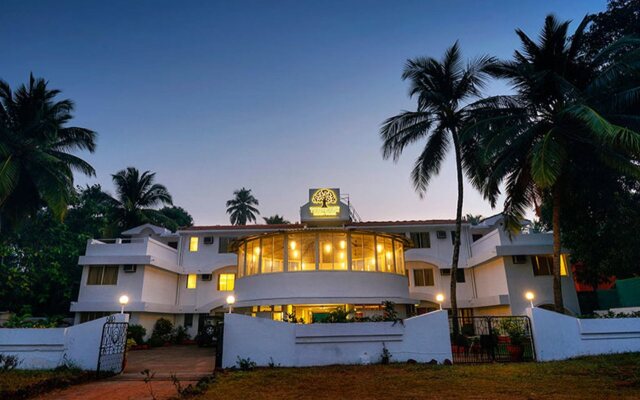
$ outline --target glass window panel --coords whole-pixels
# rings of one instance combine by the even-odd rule
[[[336,251],[333,245],[332,234],[330,233],[323,233],[319,235],[319,270],[333,270],[334,255]]]
[[[347,268],[348,257],[347,256],[347,237],[346,233],[334,233],[333,236],[334,259],[334,270],[346,270]]]
[[[89,268],[87,281],[87,285],[97,285],[101,284],[102,277],[103,271],[103,267],[101,266],[90,266]]]
[[[255,239],[247,242],[246,256],[246,276],[257,274],[260,258],[260,239]]]
[[[566,257],[567,257],[564,253],[560,258],[560,272],[561,276],[566,276],[568,275],[567,270],[567,262]]]
[[[190,289],[195,289],[197,284],[197,275],[195,274],[188,274],[187,281],[187,288]]]
[[[300,271],[315,270],[316,268],[315,254],[316,236],[315,234],[295,234],[289,235],[288,244],[288,271]]]
[[[197,252],[198,250],[198,237],[194,236],[192,237],[190,237],[189,246],[189,251],[192,252]]]
[[[395,253],[394,251],[395,257],[395,261],[396,273],[403,275],[405,274],[404,257],[404,247],[402,242],[395,239],[394,243]]]
[[[414,281],[414,286],[418,287],[423,286],[425,286],[424,274],[424,270],[422,269],[415,269],[414,271],[413,269]]]
[[[273,261],[272,272],[283,272],[284,252],[284,235],[278,235],[273,237]]]
[[[269,237],[263,238],[261,240],[261,249],[260,254],[262,258],[261,263],[261,269],[262,273],[269,273],[273,272],[273,236]]]
[[[218,290],[221,291],[234,291],[235,274],[231,273],[223,273],[219,275],[218,284]]]
[[[243,276],[244,275],[245,261],[245,246],[243,243],[238,249],[238,264],[237,268],[238,272],[238,276],[239,278]]]
[[[384,245],[383,256],[384,254],[383,262],[381,265],[381,271],[389,273],[393,273],[395,268],[394,265],[394,255],[393,240],[390,238],[385,238],[379,237],[379,239]]]
[[[363,245],[363,234],[351,234],[351,258],[352,262],[351,269],[354,271],[364,271],[365,267],[365,263]]]
[[[372,271],[370,272],[376,271],[375,244],[375,240],[373,235],[369,235],[365,234],[363,237],[363,248],[364,270],[367,271]]]
[[[104,285],[116,285],[117,281],[119,266],[104,266],[104,271],[102,283]]]

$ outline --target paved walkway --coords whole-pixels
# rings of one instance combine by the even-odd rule
[[[170,378],[172,374],[176,375],[183,386],[197,382],[201,377],[212,374],[215,361],[215,350],[211,348],[200,348],[193,346],[175,346],[129,352],[124,373],[115,377],[98,381],[74,386],[64,389],[51,392],[37,399],[44,400],[144,400],[153,398],[149,390],[149,385],[144,382],[144,376],[140,372],[147,369],[156,374],[150,384],[156,399],[166,399],[178,395]]]

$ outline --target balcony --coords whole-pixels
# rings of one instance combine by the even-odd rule
[[[180,272],[177,263],[177,250],[166,245],[151,238],[144,238],[91,239],[87,241],[86,251],[84,256],[80,256],[79,261],[79,265],[109,265],[134,264],[151,265],[174,272]]]
[[[508,233],[500,229],[496,229],[475,242],[471,246],[471,257],[469,261],[469,265],[476,265],[496,257],[510,256],[515,255],[528,255],[551,254],[553,247],[553,238],[552,233],[524,234],[517,234],[509,237]]]

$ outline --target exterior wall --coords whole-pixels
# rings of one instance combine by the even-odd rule
[[[436,303],[436,295],[440,293],[444,294],[445,298],[444,307],[449,307],[450,291],[450,275],[441,276],[441,268],[449,268],[449,266],[443,267],[438,267],[437,265],[421,261],[406,261],[406,267],[408,272],[409,288],[411,297]],[[473,274],[471,269],[463,269],[465,276],[465,282],[457,282],[457,294],[459,299],[470,299],[474,297],[473,292]],[[434,286],[415,286],[414,273],[414,269],[422,269],[424,268],[430,268],[434,270]]]
[[[220,237],[235,237],[247,235],[245,233],[232,231],[228,233],[213,233],[197,232],[186,234],[181,234],[179,245],[180,263],[184,269],[185,273],[207,274],[211,273],[217,269],[231,265],[236,265],[237,258],[235,253],[219,253]],[[198,237],[198,251],[194,252],[189,251],[189,241],[192,236]],[[214,244],[206,245],[204,244],[204,237],[214,237]]]
[[[164,318],[170,321],[175,325],[177,325],[177,319],[175,314],[148,313],[140,312],[132,312],[130,316],[130,324],[135,324],[142,325],[146,330],[145,340],[149,338],[152,334],[153,328],[157,320],[161,318]]]
[[[476,294],[479,298],[492,296],[509,293],[507,281],[507,277],[504,264],[502,259],[496,259],[473,268],[473,273],[475,281]]]
[[[143,277],[143,282],[142,293],[140,301],[155,303],[175,305],[176,303],[176,297],[179,275],[162,269],[151,266],[144,266],[135,273],[140,273]]]
[[[441,363],[446,359],[452,360],[447,313],[442,310],[404,320],[404,325],[389,322],[373,323],[317,324],[308,325],[292,324],[233,314],[225,314],[223,368],[234,367],[238,358],[250,358],[260,366],[267,366],[272,360],[276,365],[287,366],[305,366],[339,364],[364,364],[378,362],[384,345],[392,354],[391,362],[401,362],[413,359],[419,362],[427,362],[434,359]]]
[[[524,264],[513,264],[512,257],[502,257],[506,270],[510,296],[511,308],[514,315],[524,315],[526,310],[529,306],[529,301],[524,298],[524,294],[528,291],[532,291],[535,294],[534,305],[553,304],[553,276],[534,276],[531,257],[527,257],[527,262]],[[571,269],[567,268],[568,275],[561,277],[564,307],[575,314],[580,314],[580,310]]]
[[[118,272],[117,285],[87,285],[87,280],[90,266],[83,266],[82,274],[78,299],[78,302],[108,302],[113,304],[110,310],[116,310],[120,308],[118,301],[119,296],[126,293],[130,299],[130,303],[140,302],[142,300],[144,273],[144,268],[139,267],[135,273],[124,273],[122,266],[119,266]]]
[[[253,275],[237,279],[235,283],[236,306],[241,307],[253,305],[288,304],[378,304],[385,300],[389,300],[398,303],[413,304],[408,292],[407,277],[392,273],[344,271],[301,271],[293,272]]]
[[[15,355],[21,361],[19,369],[50,369],[70,363],[84,370],[96,370],[103,327],[108,318],[104,317],[85,323],[65,328],[41,329],[28,328],[12,329],[0,329],[0,354]],[[116,314],[113,316],[117,322],[128,322],[128,314]]]
[[[507,304],[503,306],[484,307],[474,308],[473,313],[474,316],[509,316],[513,315],[511,309]]]
[[[560,360],[580,356],[640,351],[640,318],[579,319],[538,308],[528,308],[527,313],[531,319],[537,360],[542,361]]]

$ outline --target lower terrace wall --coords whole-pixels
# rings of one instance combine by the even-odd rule
[[[235,314],[225,314],[223,361],[223,368],[236,367],[238,358],[249,358],[260,366],[265,366],[272,362],[277,365],[291,367],[340,364],[362,364],[379,362],[384,344],[391,354],[391,362],[401,362],[413,359],[419,362],[428,362],[434,359],[441,363],[446,359],[452,360],[447,311],[436,311],[404,320],[404,324],[388,322],[294,324]]]
[[[613,318],[591,319],[579,319],[539,308],[528,308],[527,313],[531,319],[537,361],[561,360],[580,356],[640,351],[640,318]]]
[[[103,327],[108,317],[104,317],[95,320],[65,328],[52,328],[48,329],[30,328],[0,328],[0,354],[17,356],[20,362],[17,369],[51,369],[64,364],[71,364],[85,370],[96,370]],[[114,314],[114,322],[128,322],[128,314]]]

